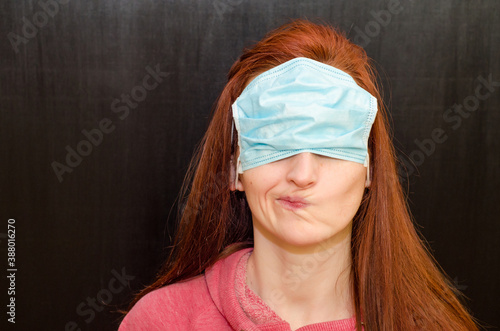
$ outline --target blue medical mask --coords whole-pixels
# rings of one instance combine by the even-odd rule
[[[323,63],[306,58],[294,58],[257,76],[243,91],[232,106],[234,122],[238,134],[239,154],[237,165],[237,173],[262,165],[305,152],[361,163],[368,167],[368,138],[377,110],[377,100],[370,93],[358,86],[352,77],[343,71]]]

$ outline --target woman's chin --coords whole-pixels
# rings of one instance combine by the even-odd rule
[[[321,227],[300,227],[292,228],[291,226],[281,230],[276,236],[277,241],[281,244],[279,245],[290,248],[295,247],[298,249],[315,249],[319,246],[324,247],[329,247],[338,243],[350,240],[351,230],[350,224],[338,229],[334,229]]]

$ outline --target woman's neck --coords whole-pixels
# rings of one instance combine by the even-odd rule
[[[333,238],[319,244],[305,247],[293,247],[268,238],[262,230],[254,227],[254,249],[248,261],[247,270],[247,285],[258,295],[283,319],[290,323],[293,330],[305,325],[316,323],[349,318],[354,315],[353,303],[351,291],[351,227],[346,229]]]

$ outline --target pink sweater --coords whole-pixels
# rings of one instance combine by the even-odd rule
[[[151,292],[142,298],[126,316],[119,327],[119,331],[146,330],[212,330],[223,331],[227,330],[264,331],[291,331],[290,325],[282,319],[257,295],[246,285],[246,264],[252,249],[248,248],[238,251],[227,257],[217,262],[202,275],[196,277],[186,281],[170,285]],[[336,331],[355,330],[355,317],[348,319],[312,324],[299,328],[298,331],[316,331],[325,330]]]

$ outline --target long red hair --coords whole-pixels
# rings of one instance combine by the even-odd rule
[[[378,99],[378,110],[369,139],[372,182],[353,221],[352,244],[352,283],[358,330],[361,330],[361,319],[366,330],[478,330],[474,320],[459,300],[460,295],[437,265],[415,229],[398,179],[394,152],[387,126],[387,115],[377,84],[376,74],[365,51],[348,40],[344,34],[327,25],[319,25],[303,20],[297,20],[272,31],[264,39],[245,51],[230,69],[227,83],[216,103],[211,122],[187,174],[181,196],[184,202],[180,212],[180,222],[175,240],[168,259],[159,273],[155,282],[141,291],[132,302],[129,309],[142,297],[155,289],[199,275],[218,260],[241,248],[252,245],[252,225],[251,214],[243,192],[234,192],[229,189],[232,156],[237,145],[236,134],[232,129],[231,106],[251,78],[280,64],[297,57],[305,57],[331,65],[351,75],[359,85]]]

